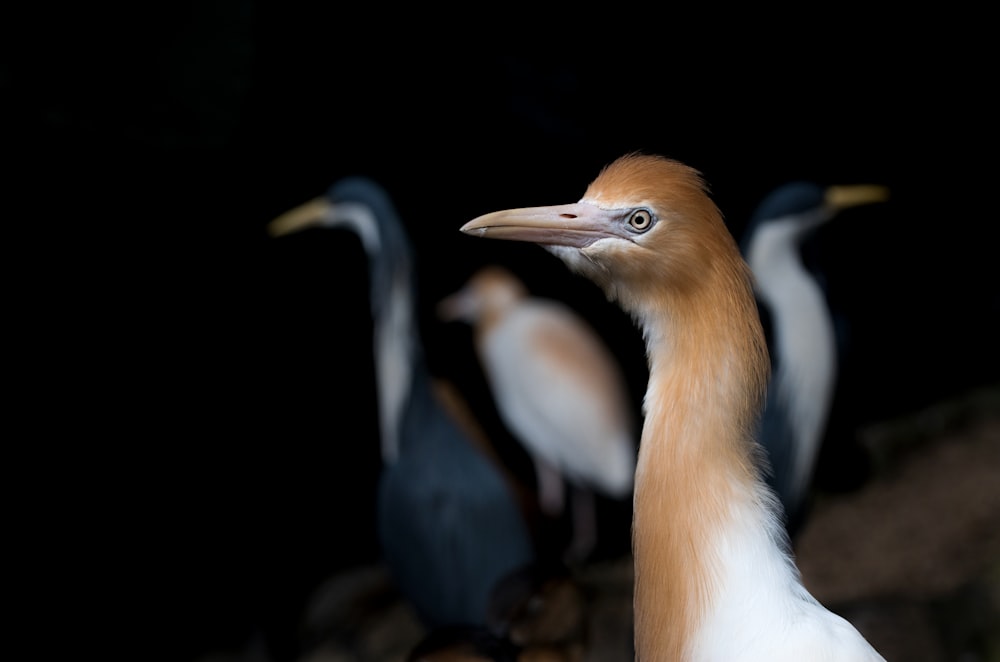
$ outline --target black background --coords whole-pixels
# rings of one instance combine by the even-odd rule
[[[374,176],[391,191],[418,251],[424,341],[434,370],[459,381],[490,426],[496,426],[465,328],[434,321],[431,306],[492,260],[513,267],[536,293],[566,300],[591,320],[623,361],[637,405],[646,384],[641,339],[618,309],[538,247],[468,238],[457,231],[466,220],[495,209],[576,201],[602,165],[635,148],[679,158],[704,172],[716,201],[737,237],[758,199],[787,179],[886,184],[894,195],[886,205],[851,212],[821,232],[814,247],[835,309],[851,330],[834,417],[847,429],[905,414],[997,380],[1000,306],[995,262],[994,67],[976,29],[984,17],[815,10],[811,15],[740,15],[711,8],[699,17],[670,10],[541,23],[535,15],[399,15],[386,7],[348,11],[336,5],[219,0],[113,10],[82,6],[54,9],[10,23],[14,38],[2,72],[12,169],[11,260],[10,289],[24,312],[10,323],[25,335],[16,355],[28,365],[18,392],[37,425],[24,445],[48,479],[28,503],[54,505],[63,564],[86,575],[91,554],[131,589],[115,603],[141,623],[130,632],[173,656],[240,641],[254,628],[287,629],[308,591],[331,572],[375,559],[372,498],[378,462],[365,258],[354,235],[313,231],[275,241],[264,232],[267,221],[350,173]],[[85,590],[72,598],[88,604],[95,594]]]

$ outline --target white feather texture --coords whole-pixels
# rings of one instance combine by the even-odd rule
[[[615,497],[624,497],[631,491],[635,465],[635,443],[627,419],[626,403],[619,396],[623,388],[619,380],[608,383],[599,379],[602,372],[614,376],[615,369],[596,339],[584,330],[574,313],[557,302],[532,300],[513,308],[485,333],[482,340],[483,357],[497,402],[506,422],[523,442],[572,481],[594,486],[600,491]]]

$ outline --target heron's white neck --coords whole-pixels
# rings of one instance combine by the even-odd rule
[[[414,341],[418,332],[414,312],[414,304],[408,284],[397,278],[392,281],[392,290],[384,310],[374,320],[374,357],[382,458],[387,463],[396,462],[400,452],[400,422],[404,413],[403,409],[411,390],[413,377]]]
[[[797,446],[792,473],[797,482],[791,486],[792,494],[804,494],[821,442],[834,396],[836,373],[837,346],[833,321],[822,289],[800,262],[796,261],[784,264],[774,264],[758,272],[758,293],[769,308],[773,322],[774,350],[777,357],[777,365],[771,387],[777,390],[776,396],[791,415],[791,423],[800,442]]]

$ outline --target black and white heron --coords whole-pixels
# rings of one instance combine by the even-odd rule
[[[762,449],[754,435],[764,401],[769,371],[766,343],[754,297],[751,273],[698,171],[662,156],[632,153],[606,165],[578,202],[553,206],[512,209],[485,214],[462,225],[461,230],[471,236],[532,242],[542,245],[574,271],[592,279],[633,318],[644,339],[649,370],[633,498],[634,626],[636,660],[681,662],[743,660],[758,662],[885,662],[883,658],[849,622],[821,605],[803,585],[781,518],[778,499],[763,477]]]
[[[598,541],[596,494],[621,501],[631,497],[638,442],[626,380],[618,361],[595,329],[563,301],[531,295],[523,281],[507,268],[491,264],[476,271],[461,289],[438,303],[439,314],[446,320],[460,320],[472,325],[476,350],[501,418],[533,459],[540,508],[548,517],[559,517],[565,509],[567,483],[570,488],[569,505],[572,516],[571,540],[564,554],[568,562],[583,562],[591,555]]]
[[[428,368],[417,317],[417,289],[413,247],[389,194],[370,178],[352,177],[337,181],[324,195],[281,215],[267,226],[274,236],[316,227],[339,227],[355,232],[368,256],[378,413],[383,465],[377,492],[377,531],[386,564],[400,590],[428,629],[458,625],[478,625],[486,622],[491,592],[498,580],[535,559],[534,543],[513,486],[479,439],[454,411],[454,390],[442,391]],[[334,507],[350,508],[352,504],[330,504]],[[332,437],[330,443],[346,443]]]
[[[757,436],[766,449],[771,469],[767,478],[782,502],[791,535],[797,532],[808,509],[809,492],[833,403],[838,373],[838,344],[834,319],[822,285],[803,259],[803,243],[821,227],[846,209],[887,200],[889,192],[886,187],[871,185],[825,187],[809,181],[793,181],[776,188],[759,203],[744,232],[741,249],[754,275],[756,296],[770,332],[768,345],[772,368],[765,406]]]

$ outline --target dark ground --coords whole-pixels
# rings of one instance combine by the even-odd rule
[[[862,489],[848,493],[821,493],[808,520],[795,543],[797,558],[806,585],[820,601],[852,622],[889,662],[995,662],[1000,659],[1000,472],[1000,387],[978,391],[900,419],[862,430],[863,443],[877,461],[873,477]],[[401,662],[425,634],[406,602],[398,600],[382,567],[376,564],[331,577],[318,587],[302,619],[302,632],[314,637],[300,662]],[[585,597],[584,627],[572,641],[577,647],[561,646],[558,656],[529,658],[554,662],[614,662],[631,660],[631,560],[627,554],[595,561],[575,569],[573,578]],[[267,656],[252,646],[205,655],[199,662],[266,662]]]

